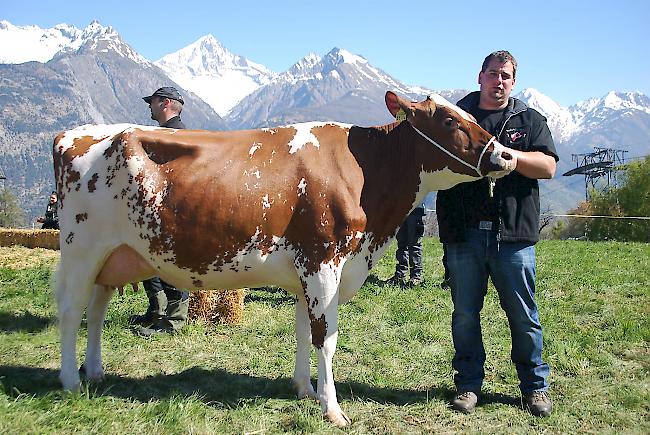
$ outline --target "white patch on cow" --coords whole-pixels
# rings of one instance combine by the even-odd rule
[[[475,123],[474,118],[462,109],[455,105],[450,102],[443,97],[437,94],[431,94],[430,97],[436,105],[439,105],[447,107],[455,111],[462,117],[468,121]]]
[[[460,183],[465,182],[474,181],[480,178],[478,175],[469,175],[456,173],[447,167],[440,170],[429,172],[421,171],[420,177],[421,181],[420,187],[420,191],[424,192],[422,199],[424,199],[425,195],[432,191],[445,190],[450,188]]]
[[[269,209],[271,206],[272,202],[269,201],[269,196],[267,193],[262,199],[262,208],[265,209]]]
[[[261,148],[261,144],[259,143],[254,143],[251,147],[249,151],[249,158],[253,158],[252,157],[255,152],[256,151]]]
[[[311,131],[313,127],[325,125],[325,123],[310,122],[310,123],[296,124],[289,126],[294,128],[296,132],[292,140],[288,143],[289,149],[289,153],[293,154],[299,150],[305,145],[310,142],[317,148],[320,146],[319,142],[315,135]]]
[[[321,147],[318,140],[312,132],[312,129],[318,127],[322,127],[326,125],[330,125],[337,126],[344,129],[349,129],[352,124],[347,124],[327,122],[306,122],[308,123],[293,124],[286,127],[295,129],[296,133],[292,139],[288,144],[289,148],[289,153],[292,154],[299,150],[308,143],[312,143],[317,148]]]
[[[261,131],[267,132],[271,134],[272,135],[277,133],[277,128],[262,128]]]
[[[298,187],[298,195],[300,196],[305,194],[307,185],[305,178],[303,176],[300,181],[297,187]]]
[[[323,212],[320,219],[320,224],[322,227],[326,227],[329,223],[329,222],[326,217],[326,212]]]

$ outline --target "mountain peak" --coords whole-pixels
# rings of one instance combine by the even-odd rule
[[[64,53],[75,51],[80,54],[91,53],[107,53],[112,52],[117,54],[122,57],[127,58],[135,62],[148,67],[151,63],[134,50],[126,43],[122,39],[112,26],[104,27],[97,20],[93,20],[82,32],[80,39],[80,43],[73,43],[61,52]]]
[[[336,47],[334,47],[330,52],[326,54],[325,59],[329,61],[334,65],[339,65],[344,63],[351,64],[366,64],[369,62],[361,56],[353,54],[347,50]]]
[[[211,34],[207,34],[185,47],[161,58],[154,63],[161,68],[175,81],[186,89],[196,93],[216,111],[219,115],[223,116],[244,97],[271,80],[277,74],[262,65],[254,63],[242,56],[233,54],[227,49]]]

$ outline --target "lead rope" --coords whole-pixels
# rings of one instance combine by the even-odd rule
[[[497,139],[493,136],[487,143],[483,149],[480,155],[478,162],[476,166],[474,166],[461,159],[449,151],[427,136],[413,125],[409,123],[414,130],[425,139],[434,145],[439,149],[457,161],[470,168],[475,170],[480,177],[484,177],[483,176],[480,171],[480,166],[482,159],[491,143]],[[491,189],[492,192],[492,186]]]

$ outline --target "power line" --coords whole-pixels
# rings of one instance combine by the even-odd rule
[[[558,217],[564,217],[587,218],[595,218],[618,219],[629,219],[646,220],[650,220],[650,216],[621,216],[599,215],[590,215],[568,214],[552,214],[549,216]]]

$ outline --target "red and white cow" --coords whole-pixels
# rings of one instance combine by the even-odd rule
[[[169,129],[131,125],[87,125],[59,134],[52,146],[59,201],[61,256],[56,287],[61,337],[61,379],[64,389],[78,390],[80,380],[76,357],[76,338],[83,310],[87,308],[88,341],[84,364],[87,379],[98,380],[104,377],[101,358],[101,331],[109,299],[116,288],[157,275],[181,289],[223,289],[277,285],[295,294],[297,350],[293,380],[300,398],[307,396],[319,399],[325,417],[340,427],[350,422],[337,401],[332,366],[337,340],[337,306],[353,297],[389,244],[406,215],[432,190],[446,189],[487,175],[501,177],[512,170],[517,163],[492,136],[478,126],[466,113],[437,96],[414,104],[388,91],[385,102],[393,115],[401,109],[406,112],[407,120],[383,126],[365,128],[335,123],[315,122],[259,130],[213,132]],[[318,358],[317,391],[310,382],[310,343],[315,346]]]

